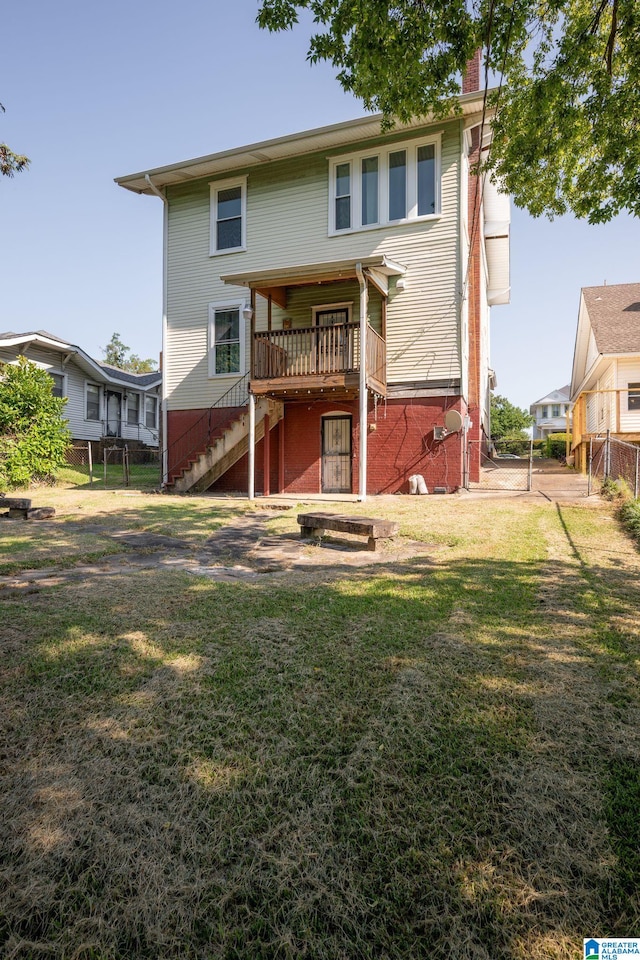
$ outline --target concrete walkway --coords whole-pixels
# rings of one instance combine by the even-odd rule
[[[532,491],[554,502],[563,501],[579,500],[587,498],[588,490],[588,480],[587,476],[554,460],[534,461],[532,476]]]
[[[599,503],[598,495],[593,494],[588,499],[588,477],[554,459],[534,459],[531,478],[533,488],[529,491],[525,489],[528,477],[528,459],[519,460],[508,460],[501,464],[495,477],[493,485],[473,485],[471,491],[462,491],[462,495],[475,498],[538,499],[542,498],[551,502],[570,502],[579,501],[586,505]]]

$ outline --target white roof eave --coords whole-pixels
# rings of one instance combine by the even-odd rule
[[[101,365],[87,354],[78,346],[46,337],[38,334],[18,335],[8,338],[1,338],[0,346],[5,347],[19,346],[34,343],[67,355],[73,355],[78,366],[95,380],[100,380],[106,383],[132,388],[145,392],[158,386],[161,381],[161,373],[158,372],[158,382],[151,382],[145,385],[122,379],[108,374]]]
[[[267,162],[285,159],[321,151],[329,151],[349,146],[357,142],[381,136],[381,114],[373,114],[361,118],[255,143],[181,162],[149,169],[133,174],[115,178],[116,184],[137,193],[153,195],[153,190],[146,179],[147,175],[157,189],[223,174],[243,168],[262,165]],[[484,91],[464,95],[459,98],[460,117],[466,119],[481,115]],[[424,117],[407,124],[397,124],[396,130],[403,132],[457,119],[456,114],[446,118]]]

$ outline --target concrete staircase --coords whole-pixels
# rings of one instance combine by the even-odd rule
[[[198,493],[206,490],[249,451],[249,418],[248,407],[243,412],[225,426],[219,436],[213,438],[209,446],[203,451],[195,454],[182,469],[180,474],[168,484],[168,488],[178,493]],[[265,417],[269,416],[269,430],[281,420],[284,414],[284,404],[261,397],[256,404],[256,424],[255,433],[256,441],[262,440],[265,433]]]

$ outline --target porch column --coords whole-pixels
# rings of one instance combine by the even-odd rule
[[[263,459],[263,494],[265,497],[270,496],[270,418],[267,413],[264,418]]]
[[[248,499],[251,500],[255,499],[255,405],[255,397],[253,393],[249,393],[249,436],[248,459]]]
[[[284,433],[284,410],[286,406],[283,410],[283,415],[278,424],[278,444],[279,448],[278,477],[278,492],[283,494],[285,486],[285,446],[284,442],[285,438]]]
[[[360,431],[359,454],[359,500],[363,502],[367,499],[367,410],[368,404],[366,367],[367,353],[367,333],[368,289],[367,282],[362,269],[362,265],[359,261],[356,265],[356,272],[360,286],[360,358],[359,381],[359,427]]]

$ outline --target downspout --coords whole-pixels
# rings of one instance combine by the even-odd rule
[[[367,351],[367,331],[368,291],[367,282],[362,269],[362,265],[359,261],[355,266],[355,270],[360,286],[360,359],[359,382],[359,429],[360,433],[359,450],[359,494],[358,499],[363,503],[367,498],[367,411],[368,403],[366,369]]]
[[[166,367],[167,355],[166,351],[167,335],[168,289],[168,200],[166,196],[152,181],[149,174],[145,174],[145,180],[151,191],[163,201],[163,274],[162,297],[162,362],[161,366],[162,380],[161,398],[162,416],[162,486],[166,485],[168,481],[167,415],[167,400]]]

